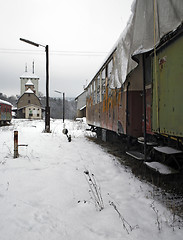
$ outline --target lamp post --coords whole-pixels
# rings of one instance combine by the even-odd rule
[[[50,115],[49,98],[49,47],[47,44],[46,46],[33,42],[32,41],[21,38],[20,39],[20,40],[32,45],[37,46],[35,47],[39,47],[40,46],[45,48],[46,56],[46,98],[45,115],[45,132],[50,133]]]
[[[65,93],[63,91],[63,122],[64,124],[65,114]],[[60,94],[62,94],[62,92],[56,90],[54,91]]]

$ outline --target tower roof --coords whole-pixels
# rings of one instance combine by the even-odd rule
[[[25,91],[25,93],[34,94],[34,93],[29,87],[29,89]]]
[[[23,72],[25,73],[19,77],[22,78],[34,79],[39,79],[39,77],[32,73],[27,72]]]
[[[28,86],[34,86],[34,85],[30,79],[29,79],[25,85]]]

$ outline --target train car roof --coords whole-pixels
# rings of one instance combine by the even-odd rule
[[[8,105],[13,106],[10,102],[3,100],[0,99],[0,103]]]
[[[98,71],[92,79],[93,80],[96,76],[102,69],[107,62],[115,50],[117,60],[114,65],[115,78],[111,84],[110,88],[120,87],[125,81],[127,76],[133,69],[137,67],[138,63],[134,59],[139,55],[143,53],[148,52],[158,45],[163,37],[169,33],[175,31],[183,22],[183,4],[182,0],[174,0],[170,1],[164,0],[159,1],[149,0],[151,1],[143,0],[134,0],[131,9],[131,15],[129,19],[126,27],[113,47],[110,52],[105,59]],[[87,87],[92,83],[90,82]]]

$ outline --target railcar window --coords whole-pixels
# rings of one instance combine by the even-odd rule
[[[110,89],[111,78],[113,66],[113,59],[111,59],[108,64],[107,72],[108,78],[108,87],[109,85],[108,91],[108,95],[111,96],[111,87]]]
[[[95,83],[96,82],[92,81],[92,94],[93,104],[95,104]]]
[[[105,90],[106,78],[106,74],[105,67],[102,72],[102,101],[104,98],[105,92],[106,88]]]
[[[108,64],[107,72],[108,78],[108,80],[110,80],[112,72],[113,64],[113,60],[112,58]]]
[[[100,101],[100,75],[98,75],[97,78],[97,103],[101,102]]]
[[[90,85],[90,95],[92,95],[92,85]]]
[[[94,102],[96,105],[97,101],[97,89],[98,85],[97,87],[98,82],[97,84],[97,78],[95,78],[94,83]]]
[[[86,97],[89,98],[89,88],[87,86],[86,93]]]

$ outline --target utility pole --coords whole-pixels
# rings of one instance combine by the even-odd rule
[[[50,114],[49,97],[49,46],[47,45],[45,46],[31,41],[26,39],[20,38],[20,40],[32,45],[38,47],[40,46],[45,48],[46,56],[46,98],[45,115],[45,132],[50,133]]]
[[[49,133],[50,131],[50,114],[49,99],[49,47],[47,44],[45,48],[46,54],[46,100],[45,115],[45,131]]]

